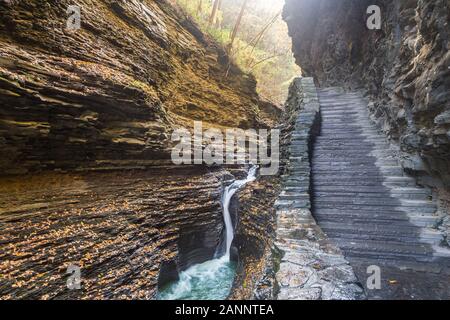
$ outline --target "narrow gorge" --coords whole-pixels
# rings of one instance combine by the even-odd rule
[[[192,128],[195,120],[202,120],[204,127],[268,128],[274,125],[280,109],[258,98],[255,79],[239,70],[229,58],[225,50],[196,26],[179,7],[169,1],[107,1],[78,1],[83,10],[82,28],[76,32],[65,29],[69,1],[0,1],[0,8],[0,144],[3,150],[0,165],[2,169],[0,211],[2,249],[0,255],[0,295],[2,299],[151,299],[156,297],[158,288],[178,278],[178,274],[194,265],[212,259],[223,240],[225,229],[221,199],[226,187],[245,173],[243,166],[229,167],[188,165],[178,166],[171,161],[172,131],[179,127]],[[67,290],[68,268],[71,264],[81,268],[82,290]]]
[[[446,0],[338,0],[224,0],[220,1],[148,0],[0,0],[0,300],[157,300],[298,300],[450,300],[450,3]],[[368,29],[368,18],[374,13],[367,8],[379,8],[380,28]],[[80,9],[79,26],[70,28]]]

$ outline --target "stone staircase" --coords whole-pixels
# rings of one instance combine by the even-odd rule
[[[346,93],[337,87],[318,90],[322,118],[321,131],[314,144],[312,159],[312,202],[313,214],[322,229],[336,246],[341,249],[353,268],[361,284],[365,286],[368,277],[367,266],[378,265],[381,270],[382,285],[380,290],[365,290],[369,299],[450,299],[450,254],[448,249],[440,246],[444,239],[442,234],[435,228],[442,218],[437,213],[437,205],[433,202],[431,190],[417,186],[414,179],[405,174],[397,159],[396,150],[390,146],[385,138],[370,121],[365,101],[358,92]]]
[[[293,115],[289,119],[285,119],[284,142],[281,147],[283,163],[282,190],[275,204],[277,211],[275,250],[274,258],[278,291],[276,295],[276,299],[299,300],[352,300],[365,298],[364,292],[352,268],[337,246],[330,241],[316,222],[311,213],[310,189],[311,183],[310,147],[313,139],[317,134],[320,121],[319,113],[320,107],[316,89],[312,78],[297,78],[291,86],[285,115]]]

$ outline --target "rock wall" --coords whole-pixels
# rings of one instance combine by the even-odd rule
[[[70,173],[44,173],[5,177],[0,178],[0,241],[2,249],[0,253],[0,299],[154,299],[159,285],[175,279],[179,272],[194,264],[203,262],[212,258],[221,240],[221,232],[224,227],[221,200],[224,181],[228,175],[222,170],[211,171],[204,168],[196,171],[164,168],[141,171]],[[66,285],[70,275],[67,271],[70,265],[80,267],[81,285],[80,290],[70,290]]]
[[[399,144],[402,154],[404,167],[423,177],[424,183],[450,188],[450,3],[446,0],[401,0],[397,1],[373,0],[287,0],[284,10],[284,18],[288,24],[296,58],[305,75],[314,77],[320,86],[334,85],[364,88],[373,102],[369,107],[372,115],[389,137]],[[365,12],[370,5],[378,5],[381,9],[381,30],[369,30],[365,24],[369,15]]]
[[[236,275],[230,298],[238,300],[245,299],[272,299],[274,295],[273,290],[274,271],[271,256],[274,239],[274,234],[275,214],[274,203],[280,191],[280,181],[279,176],[264,176],[249,184],[242,190],[238,193],[236,204],[236,232],[233,244],[236,249],[237,266]]]
[[[205,126],[255,128],[268,125],[273,117],[273,108],[258,100],[255,80],[239,71],[229,60],[224,50],[200,31],[170,0],[131,0],[75,1],[81,9],[81,30],[67,30],[66,23],[69,15],[66,11],[73,1],[64,0],[44,1],[38,0],[22,1],[0,0],[0,147],[2,151],[0,166],[2,174],[16,174],[38,169],[74,169],[145,166],[164,163],[170,156],[170,134],[175,126],[192,127],[194,120],[202,120]]]
[[[216,127],[260,128],[272,125],[280,111],[258,99],[255,80],[237,69],[229,60],[225,51],[205,35],[169,0],[129,0],[75,1],[81,8],[81,30],[66,30],[67,8],[74,1],[0,0],[0,192],[0,242],[2,246],[0,253],[0,299],[150,299],[156,297],[158,287],[176,278],[179,272],[194,264],[211,259],[220,244],[224,228],[221,204],[223,185],[233,178],[225,169],[200,166],[174,167],[170,161],[172,129],[180,126],[191,128],[194,120],[203,120],[203,128]],[[67,269],[72,264],[81,269],[81,290],[69,290]]]

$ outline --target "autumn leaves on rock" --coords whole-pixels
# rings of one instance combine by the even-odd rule
[[[137,167],[165,163],[170,159],[170,136],[173,128],[180,125],[192,128],[193,120],[202,120],[206,126],[255,128],[267,125],[270,117],[259,110],[255,80],[243,74],[232,63],[227,78],[228,58],[224,50],[206,36],[188,19],[165,0],[151,1],[81,1],[81,29],[76,31],[66,30],[66,10],[71,1],[49,1],[42,3],[34,1],[0,2],[0,55],[0,143],[3,153],[0,164],[3,173],[22,173],[29,170],[60,168],[64,169],[110,167]]]

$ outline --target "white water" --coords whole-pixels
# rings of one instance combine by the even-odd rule
[[[230,252],[231,246],[234,236],[234,231],[231,216],[229,210],[231,199],[236,192],[246,184],[256,179],[257,166],[252,166],[249,171],[246,179],[234,181],[230,186],[226,187],[222,196],[222,202],[224,219],[226,231],[226,251],[223,256],[191,267],[185,271],[181,272],[178,281],[168,286],[158,294],[158,298],[162,300],[179,300],[183,299],[188,300],[192,299],[196,300],[219,299],[225,299],[228,295],[231,288],[235,272],[234,264],[230,260]]]
[[[249,171],[246,179],[242,180],[237,180],[225,189],[225,191],[222,197],[223,212],[225,225],[226,229],[226,251],[225,256],[228,261],[230,260],[230,251],[232,242],[234,237],[234,233],[231,216],[229,210],[230,203],[233,196],[240,188],[246,184],[255,180],[256,178],[256,172],[257,166],[252,166]]]

